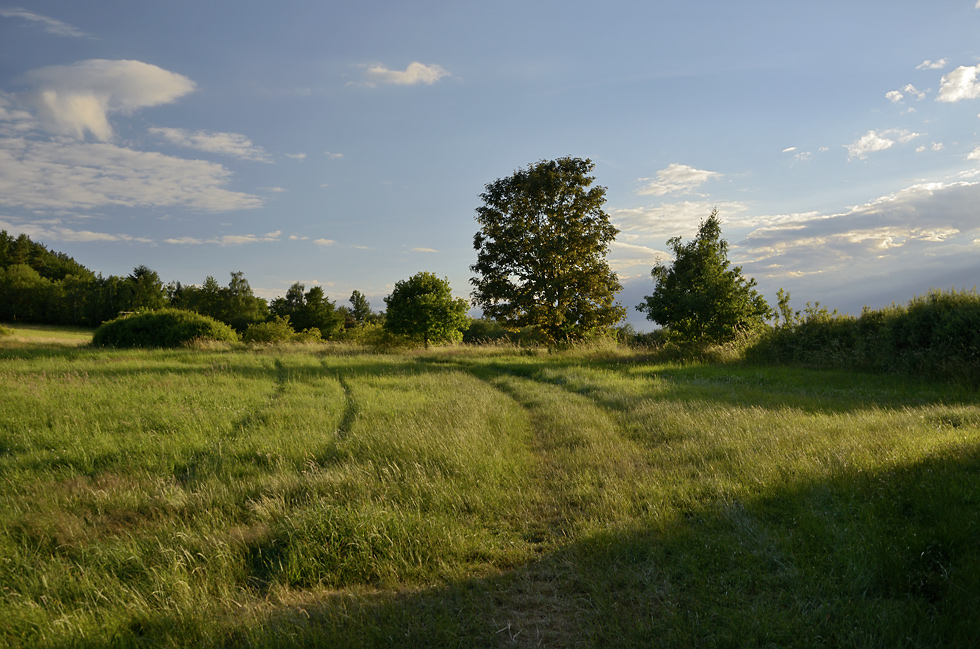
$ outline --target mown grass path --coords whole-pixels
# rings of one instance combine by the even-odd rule
[[[385,356],[307,346],[261,350],[110,351],[16,342],[0,346],[0,644],[7,646],[462,646],[970,646],[980,640],[980,416],[975,390],[851,374],[767,368],[659,364],[627,351],[525,354],[476,348]]]

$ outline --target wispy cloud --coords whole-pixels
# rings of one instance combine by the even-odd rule
[[[687,165],[672,163],[666,168],[657,172],[657,176],[655,180],[648,178],[641,178],[640,181],[648,183],[635,192],[640,195],[663,196],[670,193],[688,193],[711,179],[722,177],[720,173],[697,169]]]
[[[86,37],[87,34],[67,23],[38,14],[19,7],[0,7],[0,17],[5,18],[17,18],[37,24],[46,32],[53,35],[71,37]]]
[[[890,129],[883,131],[870,131],[854,142],[845,146],[849,154],[849,159],[865,159],[869,153],[877,152],[889,149],[897,143],[906,143],[922,135],[902,129]]]
[[[201,151],[220,154],[257,162],[273,163],[262,147],[254,145],[248,137],[242,134],[225,132],[214,132],[202,130],[193,131],[179,128],[150,128],[149,132],[165,139],[173,144]]]
[[[944,58],[936,61],[926,60],[916,67],[916,69],[921,70],[932,70],[945,68],[948,62],[946,58]]]
[[[110,141],[114,135],[108,119],[111,113],[130,114],[138,109],[169,103],[193,91],[196,85],[186,77],[140,61],[92,59],[65,66],[51,66],[32,70],[23,75],[23,81],[32,89],[17,96],[36,110],[45,129],[56,134],[68,135],[83,139],[87,133],[101,141]]]
[[[921,268],[929,263],[927,258],[959,253],[970,249],[973,256],[972,240],[980,232],[975,221],[975,204],[980,198],[980,184],[960,181],[948,183],[937,182],[914,185],[839,214],[827,215],[806,215],[759,227],[745,236],[744,251],[752,258],[751,269],[772,276],[823,273],[844,282],[855,276],[866,276],[865,271],[874,267],[884,273],[900,267]]]
[[[439,65],[433,64],[428,65],[417,62],[411,62],[404,71],[391,70],[381,65],[376,65],[368,68],[367,73],[368,79],[372,82],[399,85],[415,85],[420,84],[431,85],[443,78],[450,75],[450,72]]]
[[[332,246],[337,243],[335,240],[323,238],[313,240],[313,243],[319,246]]]
[[[328,158],[333,159],[341,159],[345,158],[343,153],[338,153],[327,151],[326,150],[325,154]]]
[[[978,83],[978,72],[980,72],[980,65],[974,66],[960,66],[942,77],[937,101],[952,103],[967,99],[974,99],[980,97],[980,83]]]
[[[436,253],[439,251],[433,248],[421,247],[414,247],[410,249],[412,252],[427,253]]]
[[[900,90],[894,90],[886,93],[886,98],[895,103],[900,103],[904,101],[906,97],[922,101],[926,97],[926,93],[917,89],[914,85],[908,84]]]
[[[223,246],[243,245],[264,242],[272,242],[279,241],[281,236],[281,230],[260,235],[251,234],[241,235],[225,235],[208,239],[202,239],[186,236],[165,239],[164,243],[175,245],[204,245],[209,244]]]
[[[35,140],[24,138],[0,138],[0,204],[38,210],[73,210],[112,206],[135,207],[156,207],[183,206],[196,210],[213,212],[255,208],[264,204],[260,197],[225,189],[231,174],[223,165],[203,160],[188,160],[153,152],[142,152],[110,144]]]
[[[115,242],[138,243],[152,243],[149,239],[117,233],[109,233],[75,229],[59,224],[42,223],[13,220],[15,221],[0,220],[0,229],[26,234],[36,241],[55,242]]]

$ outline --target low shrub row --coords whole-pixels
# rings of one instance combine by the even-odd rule
[[[874,310],[865,308],[860,317],[842,315],[811,305],[799,316],[765,334],[745,351],[748,360],[820,367],[842,367],[909,374],[937,378],[980,382],[980,296],[975,289],[967,291],[932,291],[905,304]]]

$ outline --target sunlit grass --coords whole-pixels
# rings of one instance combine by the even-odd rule
[[[980,637],[980,412],[974,393],[946,386],[845,373],[691,364],[655,364],[617,347],[550,353],[507,348],[376,354],[346,347],[125,351],[5,342],[0,349],[0,482],[0,643],[10,646],[161,646],[594,645],[966,646]]]

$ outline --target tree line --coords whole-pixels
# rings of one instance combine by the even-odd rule
[[[567,157],[532,164],[486,186],[475,214],[479,228],[472,241],[477,258],[473,266],[471,304],[482,308],[484,318],[474,321],[467,317],[468,301],[453,297],[448,280],[423,271],[396,284],[381,313],[373,312],[364,295],[354,290],[348,307],[335,305],[320,287],[297,283],[271,302],[255,296],[242,272],[233,272],[227,287],[208,276],[201,286],[164,285],[155,271],[141,265],[126,277],[96,275],[66,255],[51,251],[22,234],[16,238],[0,231],[0,320],[96,326],[123,313],[170,307],[201,314],[227,324],[253,340],[274,340],[290,334],[328,340],[348,331],[372,327],[425,344],[448,341],[515,336],[552,346],[604,334],[621,322],[626,312],[614,296],[623,288],[605,258],[618,232],[603,209],[606,188],[594,184],[592,161]],[[701,222],[694,239],[685,243],[679,236],[667,240],[673,259],[657,261],[651,272],[655,288],[636,308],[660,327],[656,338],[663,344],[703,345],[755,340],[755,355],[776,360],[827,357],[834,350],[846,349],[865,366],[881,365],[873,359],[902,358],[905,367],[922,369],[923,349],[936,349],[936,364],[951,353],[970,367],[980,368],[980,301],[975,292],[932,293],[904,308],[866,312],[857,320],[808,305],[802,317],[789,307],[789,294],[780,289],[775,310],[756,290],[756,282],[730,263],[717,209]]]

